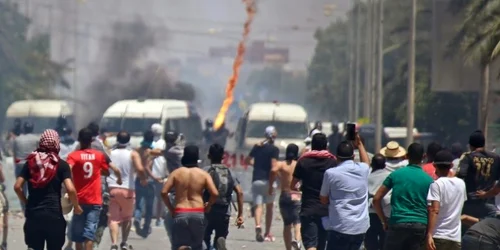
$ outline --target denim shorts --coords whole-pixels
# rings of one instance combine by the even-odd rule
[[[71,230],[70,236],[72,241],[76,243],[82,243],[88,240],[93,241],[95,240],[95,235],[96,231],[99,221],[100,214],[102,207],[99,205],[81,205],[83,213],[79,215],[74,214],[72,218],[70,231]]]

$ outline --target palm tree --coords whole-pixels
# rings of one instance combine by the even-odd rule
[[[458,6],[462,9],[457,13],[464,13],[464,18],[455,36],[450,42],[451,50],[458,49],[465,55],[466,63],[479,64],[481,70],[479,126],[487,136],[489,113],[490,71],[491,63],[495,61],[500,54],[500,0],[470,0],[465,3],[462,1]]]

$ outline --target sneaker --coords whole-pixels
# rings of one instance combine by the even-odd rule
[[[119,250],[118,246],[116,245],[112,245],[110,249],[111,250]]]
[[[163,220],[164,219],[158,219],[156,222],[156,227],[162,227],[164,223]]]
[[[262,229],[260,227],[256,227],[255,232],[256,230],[256,241],[259,242],[263,242],[264,240],[264,238],[262,234]]]
[[[135,229],[135,231],[138,235],[139,233],[141,230],[141,228],[140,221],[136,220],[133,221],[133,227],[134,225],[133,229]]]
[[[299,241],[295,240],[293,240],[291,244],[292,245],[292,249],[297,250],[301,250],[301,243]]]
[[[273,234],[267,234],[264,239],[264,241],[269,242],[274,242],[276,240],[274,236],[271,235]]]
[[[7,250],[7,242],[6,244],[5,242],[1,244],[0,249],[1,250]]]
[[[222,237],[219,237],[217,240],[216,244],[217,248],[217,250],[227,250],[226,245],[226,239]]]
[[[121,243],[120,246],[120,250],[133,250],[133,247],[130,245],[126,243]]]

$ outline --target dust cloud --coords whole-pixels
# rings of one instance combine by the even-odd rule
[[[151,28],[141,18],[137,18],[133,21],[129,22],[120,21],[113,24],[109,36],[99,44],[99,48],[100,56],[102,56],[104,65],[95,79],[87,85],[82,87],[81,93],[85,93],[88,103],[92,103],[92,109],[88,109],[83,106],[78,107],[76,111],[82,118],[82,126],[91,121],[98,121],[106,109],[111,105],[117,101],[125,99],[147,98],[176,99],[192,101],[196,98],[195,90],[191,84],[184,82],[176,82],[172,81],[168,74],[168,70],[165,65],[156,62],[148,61],[144,61],[145,55],[149,50],[153,50],[157,44],[158,40],[155,36],[155,32],[158,28]],[[160,40],[165,43],[165,36]]]

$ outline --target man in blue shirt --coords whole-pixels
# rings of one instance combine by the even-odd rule
[[[368,155],[358,135],[355,140],[354,142],[345,141],[340,143],[337,148],[337,158],[338,166],[327,170],[324,175],[323,182],[320,193],[320,199],[323,204],[329,204],[329,210],[328,217],[323,217],[323,226],[329,233],[327,250],[344,250],[359,249],[362,245],[365,234],[369,227],[368,196],[368,176],[370,172]],[[354,147],[359,148],[361,163],[354,162]]]

